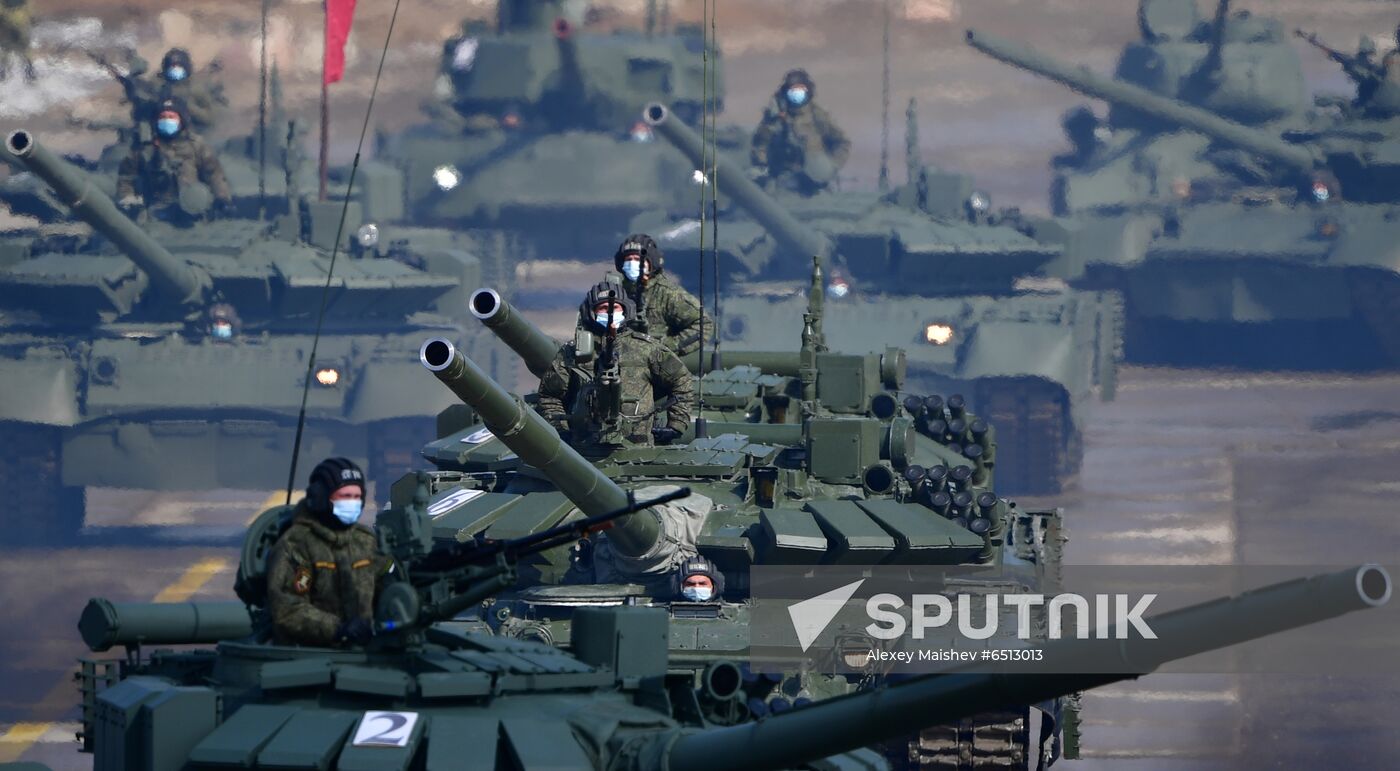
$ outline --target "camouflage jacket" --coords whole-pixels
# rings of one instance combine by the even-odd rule
[[[650,444],[653,419],[659,411],[658,402],[669,398],[665,426],[684,432],[689,427],[693,394],[692,376],[683,363],[659,342],[646,334],[631,329],[620,332],[616,337],[621,403],[619,422],[613,426],[602,426],[595,417],[594,405],[605,401],[604,391],[596,385],[594,361],[578,362],[574,343],[567,344],[560,350],[550,370],[540,381],[537,410],[557,428],[571,430],[573,440],[582,444]],[[595,359],[602,356],[607,341],[600,337],[596,342]]]
[[[172,140],[156,140],[136,148],[120,163],[117,190],[118,199],[138,193],[142,196],[147,206],[153,206],[178,203],[180,186],[197,182],[206,184],[217,201],[231,202],[231,192],[220,162],[212,150],[199,138],[186,133]]]
[[[378,552],[376,537],[369,528],[358,524],[346,529],[333,529],[308,510],[304,502],[297,505],[291,525],[279,538],[269,557],[268,582],[268,605],[272,617],[275,640],[280,644],[331,646],[336,645],[335,632],[342,623],[351,618],[372,618],[374,602],[380,579],[391,563]]]
[[[682,357],[697,350],[703,337],[706,342],[714,340],[714,324],[705,314],[698,299],[663,273],[650,276],[645,285],[643,302],[647,333],[665,345],[667,349]],[[624,281],[624,286],[635,295],[635,285]]]
[[[814,151],[824,152],[836,168],[843,166],[850,153],[850,141],[825,110],[812,101],[790,113],[782,100],[776,98],[765,110],[762,120],[752,136],[750,157],[753,165],[766,169],[769,175],[774,177],[803,170],[807,153]]]

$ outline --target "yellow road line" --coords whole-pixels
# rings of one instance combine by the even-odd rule
[[[264,511],[275,506],[280,506],[285,504],[287,500],[285,489],[271,492],[259,507],[255,510],[246,523],[251,524],[256,518],[260,514]],[[294,490],[291,497],[291,502],[293,505],[299,502],[305,495],[304,490]]]
[[[178,579],[155,596],[154,602],[161,603],[183,602],[200,589],[217,574],[227,569],[230,563],[226,558],[205,558],[188,568]]]
[[[14,725],[0,737],[0,763],[8,763],[17,760],[26,750],[52,727],[53,722],[22,722]]]

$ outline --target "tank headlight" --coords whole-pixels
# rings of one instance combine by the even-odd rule
[[[380,238],[380,231],[377,225],[373,223],[366,223],[356,230],[356,239],[360,246],[367,249],[372,248],[378,245]]]
[[[968,197],[968,205],[972,211],[980,214],[988,211],[991,206],[991,201],[990,197],[987,193],[979,191],[975,191]]]
[[[954,333],[954,329],[951,325],[942,323],[931,323],[926,325],[925,332],[925,339],[928,343],[940,346],[948,344],[953,339]]]
[[[315,376],[317,383],[324,387],[334,387],[340,382],[340,373],[337,368],[330,367],[326,367],[317,370]]]
[[[1332,198],[1332,193],[1328,185],[1324,181],[1316,180],[1311,184],[1311,192],[1315,201],[1319,203],[1324,203]]]
[[[459,185],[461,181],[461,173],[455,166],[448,164],[436,167],[433,172],[432,177],[435,184],[444,192],[450,191]]]
[[[850,291],[850,285],[844,280],[838,279],[831,282],[828,287],[828,292],[834,297],[839,299],[848,295]]]

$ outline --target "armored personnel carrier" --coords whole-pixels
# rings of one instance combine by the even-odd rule
[[[911,731],[928,721],[953,722],[979,712],[1043,701],[1150,672],[1166,662],[1386,603],[1392,587],[1385,571],[1372,565],[1283,583],[1147,619],[1158,639],[1060,640],[1043,647],[1046,672],[1093,672],[1055,675],[983,670],[930,675],[757,719],[722,720],[716,705],[744,698],[747,685],[733,662],[714,667],[703,688],[669,670],[666,642],[670,632],[666,613],[645,607],[584,607],[576,613],[572,655],[542,643],[465,632],[444,619],[512,584],[519,558],[611,523],[648,516],[627,514],[650,500],[582,519],[544,539],[434,546],[426,479],[407,505],[381,513],[376,529],[398,568],[380,592],[376,638],[365,648],[327,649],[269,644],[264,592],[257,590],[267,536],[276,532],[283,511],[269,510],[250,530],[240,571],[241,602],[157,604],[90,600],[78,625],[85,642],[97,653],[124,646],[124,658],[84,661],[78,678],[82,700],[82,751],[92,753],[97,771],[150,768],[464,768],[712,769],[881,768],[882,762],[862,747]],[[172,650],[150,646],[215,646]]]
[[[706,98],[702,35],[698,27],[678,25],[673,30],[621,31],[609,35],[589,30],[567,2],[499,1],[494,31],[473,23],[445,43],[439,85],[442,98],[428,107],[431,122],[394,136],[381,136],[370,173],[399,173],[403,202],[385,201],[367,209],[367,216],[380,222],[411,221],[419,224],[502,231],[513,236],[510,246],[515,259],[594,259],[609,253],[633,216],[654,206],[691,205],[698,194],[692,178],[694,167],[656,142],[637,114],[645,102],[660,98],[676,104],[689,121],[697,121]],[[723,83],[717,50],[708,53],[713,71],[710,98],[722,107]]]
[[[464,316],[465,293],[479,282],[479,262],[468,252],[443,246],[415,251],[406,245],[369,245],[364,233],[336,263],[333,283],[323,305],[323,288],[341,214],[339,204],[287,204],[292,214],[272,221],[230,219],[138,227],[92,184],[89,175],[53,156],[26,130],[7,136],[6,155],[44,180],[105,242],[68,237],[9,242],[0,272],[0,365],[6,383],[0,425],[4,477],[14,502],[4,514],[8,543],[45,543],[76,532],[83,518],[83,486],[159,489],[251,488],[272,490],[283,484],[305,377],[311,377],[305,458],[340,454],[366,461],[382,496],[389,486],[382,475],[410,466],[416,449],[434,434],[434,416],[451,401],[436,388],[414,388],[414,353],[426,330],[455,330],[450,318]],[[307,371],[320,309],[325,316],[314,371]]]
[[[721,155],[717,164],[719,185],[737,210],[719,217],[715,269],[721,277],[720,344],[726,352],[770,347],[770,331],[802,313],[801,278],[815,254],[832,266],[825,332],[833,348],[858,351],[874,344],[900,347],[907,352],[910,380],[925,391],[966,393],[970,406],[997,427],[1003,462],[1002,490],[1019,494],[1053,493],[1077,469],[1082,456],[1079,434],[1083,405],[1095,395],[1111,399],[1115,384],[1120,308],[1113,294],[1073,290],[1035,278],[1066,258],[1064,242],[1027,236],[1014,216],[999,221],[989,213],[990,200],[965,177],[941,173],[909,158],[911,184],[892,193],[824,192],[811,196],[767,193]],[[651,233],[667,253],[667,271],[695,289],[700,270],[698,222],[640,217],[632,230]],[[658,103],[647,106],[645,121],[699,167],[703,150],[700,137]]]
[[[1357,109],[1299,110],[1297,64],[1276,21],[1226,13],[1224,2],[1205,43],[1194,24],[1168,24],[1144,15],[1152,43],[1128,47],[1114,79],[1059,62],[1022,45],[969,30],[968,43],[986,54],[1111,104],[1108,140],[1084,136],[1086,147],[1066,162],[1054,193],[1057,214],[1079,248],[1076,260],[1058,266],[1057,274],[1080,286],[1121,289],[1127,305],[1126,353],[1132,360],[1153,363],[1297,369],[1369,369],[1400,364],[1400,343],[1393,320],[1400,305],[1400,260],[1389,246],[1397,237],[1393,122],[1384,111]],[[1195,5],[1144,0],[1142,9]],[[1178,54],[1189,64],[1192,52],[1201,61],[1192,69],[1168,54]]]

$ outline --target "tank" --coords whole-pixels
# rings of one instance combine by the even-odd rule
[[[438,100],[426,105],[427,123],[397,135],[380,137],[375,163],[401,171],[404,202],[395,210],[367,210],[376,219],[508,233],[514,259],[593,260],[611,253],[632,217],[652,207],[691,206],[697,193],[692,180],[693,167],[656,142],[637,114],[649,99],[673,100],[691,121],[697,122],[707,95],[722,109],[723,83],[719,53],[711,50],[712,83],[706,92],[701,29],[692,24],[605,33],[590,29],[577,4],[557,1],[528,3],[500,0],[494,29],[482,22],[465,22],[461,33],[446,41],[437,86]]]
[[[1122,662],[1121,674],[1042,675],[1001,672],[924,675],[874,691],[811,704],[759,720],[715,721],[703,706],[739,699],[747,685],[734,662],[714,667],[702,688],[668,671],[668,615],[646,607],[591,607],[577,612],[572,654],[541,643],[469,632],[442,620],[447,613],[511,585],[517,564],[545,542],[523,539],[432,547],[422,536],[433,528],[426,482],[423,478],[408,505],[381,513],[377,525],[400,568],[380,593],[376,638],[364,649],[325,649],[269,645],[261,597],[245,592],[250,605],[89,602],[79,625],[84,640],[97,653],[123,644],[123,658],[83,660],[78,677],[82,708],[81,751],[92,753],[94,769],[211,767],[348,768],[460,768],[469,761],[485,768],[708,769],[879,768],[883,765],[864,746],[914,730],[923,720],[953,722],[996,707],[1037,703],[1149,672],[1169,661],[1387,603],[1391,588],[1386,572],[1372,565],[1278,584],[1148,619],[1158,640],[1064,640],[1045,645],[1045,660],[1063,666],[1077,661]],[[244,568],[282,514],[274,508],[252,526],[244,551]],[[553,532],[555,542],[589,532],[649,501],[580,521],[569,532]],[[148,650],[142,644],[210,645],[215,647]],[[201,629],[195,617],[218,619],[217,628]]]
[[[1118,355],[1120,307],[1114,294],[1072,290],[1043,275],[1068,257],[1064,240],[1028,235],[1017,212],[992,214],[989,196],[974,189],[969,178],[926,167],[911,153],[910,184],[889,194],[829,190],[812,196],[768,192],[751,182],[743,169],[720,156],[716,176],[731,205],[717,220],[717,242],[707,234],[706,258],[716,242],[716,263],[705,268],[720,275],[719,335],[723,352],[771,348],[771,331],[802,314],[803,280],[815,254],[830,265],[825,335],[835,350],[862,350],[874,343],[906,350],[910,381],[923,390],[965,393],[971,406],[997,427],[1003,460],[1002,489],[1019,494],[1053,494],[1077,469],[1082,456],[1080,421],[1086,401],[1113,396]],[[667,253],[667,271],[696,292],[700,287],[699,222],[643,215],[631,230],[651,233]],[[645,120],[692,163],[701,163],[701,138],[660,103],[646,107]]]
[[[435,435],[435,418],[452,400],[433,386],[414,388],[415,351],[425,333],[459,329],[451,319],[464,318],[466,292],[480,282],[480,262],[468,251],[446,245],[371,244],[363,230],[339,255],[319,345],[314,338],[329,256],[341,218],[340,204],[290,204],[293,215],[271,220],[222,219],[177,226],[155,221],[142,228],[124,216],[87,174],[47,152],[32,133],[23,129],[9,134],[5,154],[48,184],[101,238],[49,237],[22,243],[0,269],[0,367],[7,390],[0,416],[5,480],[15,485],[17,502],[4,516],[10,543],[49,543],[75,534],[83,519],[84,486],[165,490],[224,488],[279,489],[284,483],[305,378],[312,377],[302,469],[331,453],[364,461],[381,495],[387,495],[387,472],[411,466],[418,447]],[[315,371],[307,371],[312,345],[317,345]],[[347,231],[359,225],[352,205]]]
[[[1364,109],[1338,108],[1334,101],[1322,97],[1320,109],[1247,124],[1239,116],[1212,109],[1212,101],[1178,93],[1165,94],[1121,76],[1112,78],[1060,62],[1022,45],[969,30],[968,43],[988,55],[1112,105],[1110,116],[1132,114],[1158,127],[1144,135],[1109,124],[1108,141],[1090,141],[1080,156],[1063,161],[1054,201],[1061,226],[1082,249],[1056,273],[1082,287],[1121,289],[1126,303],[1126,356],[1146,364],[1219,365],[1250,368],[1363,370],[1394,367],[1400,360],[1400,340],[1392,320],[1400,304],[1400,260],[1389,246],[1396,238],[1396,137],[1391,120]],[[1287,67],[1274,77],[1292,77]],[[1270,45],[1287,46],[1270,36]]]
[[[693,530],[694,547],[723,571],[726,590],[722,603],[677,602],[668,567],[609,576],[569,553],[546,554],[529,568],[521,591],[500,598],[476,616],[476,625],[503,636],[572,646],[574,612],[581,607],[647,605],[663,608],[672,616],[671,669],[690,672],[700,689],[724,660],[748,658],[749,569],[755,564],[867,564],[1020,565],[1033,583],[1051,583],[1057,574],[1062,533],[1059,511],[1022,511],[993,490],[1003,469],[994,428],[968,409],[964,398],[903,392],[905,357],[898,349],[855,355],[830,351],[824,340],[825,283],[819,264],[814,268],[797,350],[725,353],[717,370],[707,361],[701,385],[705,423],[671,446],[626,448],[586,461],[525,403],[498,387],[445,339],[428,342],[421,359],[484,421],[429,444],[424,453],[440,470],[428,475],[439,539],[460,539],[546,527],[573,508],[593,513],[657,486],[685,484],[704,500],[704,521]],[[1002,743],[977,749],[988,758],[1028,757],[1061,752],[1058,725],[1076,706],[1054,702],[1033,707],[1053,729],[1031,741],[1029,707],[974,717],[981,740]],[[708,705],[733,719],[857,690],[855,679],[802,672],[755,680],[742,704]],[[529,370],[539,375],[551,364],[559,347],[495,292],[484,288],[471,297],[471,312],[515,351]],[[883,749],[897,758],[926,756],[930,763],[960,752],[955,726],[927,726],[919,737],[906,737]],[[649,519],[647,531],[608,531],[608,548],[633,560],[654,559],[663,542],[676,535]],[[410,490],[396,487],[393,498],[403,502]]]

